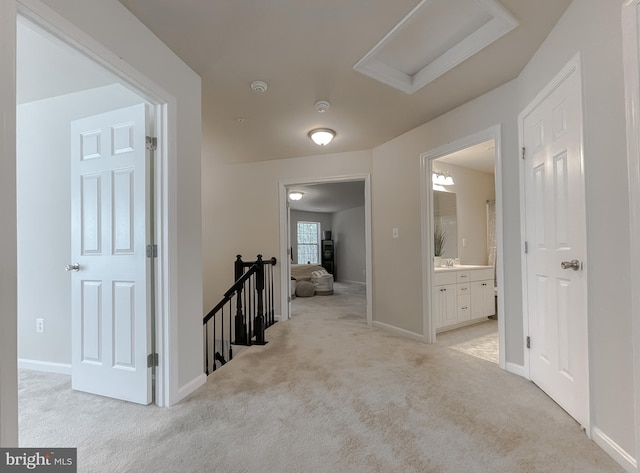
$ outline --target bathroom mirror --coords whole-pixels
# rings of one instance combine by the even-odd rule
[[[442,259],[452,259],[458,257],[457,228],[456,194],[452,192],[446,192],[433,190],[433,197],[434,224],[436,228],[443,230],[445,234],[443,249]]]

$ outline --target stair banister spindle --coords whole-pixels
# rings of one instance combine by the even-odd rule
[[[256,275],[257,310],[254,323],[256,344],[265,344],[264,335],[264,299],[263,301],[264,293],[264,266],[262,260],[262,255],[257,255],[257,261],[258,265]]]
[[[228,318],[229,326],[229,334],[228,341],[229,339],[228,348],[228,360],[231,361],[233,357],[232,342],[231,344],[232,336],[232,304],[230,300],[229,319]],[[223,343],[224,345],[224,341],[223,339]]]
[[[208,332],[208,324],[205,324],[205,372],[208,377],[209,373],[209,346],[208,337],[209,339]]]
[[[216,349],[215,345],[216,339],[216,321],[215,317],[211,320],[213,320],[213,337],[212,346],[213,358],[212,362],[213,366],[212,371],[216,372],[216,362],[215,357]]]

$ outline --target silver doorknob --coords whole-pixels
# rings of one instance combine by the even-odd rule
[[[574,259],[575,260],[567,261],[563,261],[561,264],[561,268],[564,269],[572,269],[576,271],[579,270],[581,265],[579,261]]]
[[[75,264],[69,264],[65,266],[65,271],[69,272],[72,271],[79,271],[80,267],[81,266],[77,263],[73,263]]]

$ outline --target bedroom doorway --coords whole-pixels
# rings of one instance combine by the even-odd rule
[[[161,336],[167,321],[165,311],[154,311],[165,292],[165,283],[155,284],[151,272],[163,271],[164,266],[160,259],[154,261],[144,257],[146,243],[156,241],[165,232],[153,226],[151,220],[166,218],[167,209],[160,198],[163,191],[147,184],[168,169],[161,124],[166,120],[166,105],[151,85],[144,92],[137,87],[148,87],[144,78],[135,88],[129,81],[129,76],[107,62],[98,62],[91,41],[87,41],[87,50],[80,52],[71,45],[72,33],[40,17],[25,7],[17,17],[17,135],[16,139],[18,222],[18,233],[24,236],[18,240],[18,260],[22,267],[18,274],[18,322],[19,368],[72,376],[74,383],[79,378],[72,366],[82,340],[85,352],[89,346],[103,349],[107,344],[98,336],[89,344],[87,331],[71,330],[72,295],[70,280],[86,267],[78,257],[71,258],[69,243],[78,232],[77,225],[72,225],[72,202],[79,202],[72,191],[71,164],[71,123],[79,119],[114,112],[115,108],[129,110],[133,105],[143,120],[135,120],[139,124],[135,133],[127,128],[133,124],[130,114],[112,123],[110,145],[122,147],[113,153],[107,152],[106,140],[100,139],[95,126],[78,141],[84,143],[89,161],[99,154],[129,156],[128,143],[135,147],[145,164],[143,171],[138,166],[135,182],[132,176],[114,180],[113,184],[97,186],[94,202],[115,202],[98,194],[98,189],[116,188],[121,196],[118,216],[112,215],[115,222],[132,208],[137,209],[138,222],[135,245],[122,251],[115,249],[112,253],[144,255],[135,264],[135,270],[146,275],[136,295],[145,299],[145,306],[136,305],[113,347],[126,354],[125,342],[133,340],[138,349],[134,352],[130,343],[132,360],[120,358],[116,363],[130,362],[127,371],[139,373],[141,382],[135,388],[135,402],[163,405],[167,402],[163,387],[168,379],[160,369],[147,367],[147,352],[164,353]],[[134,401],[129,383],[119,380],[110,386],[118,389],[108,392],[102,388],[80,389],[116,398]],[[134,305],[122,302],[118,320],[123,323],[125,311]],[[160,152],[151,152],[147,137],[154,137]],[[96,176],[119,174],[93,170]],[[47,235],[43,243],[30,235]],[[126,287],[119,293],[128,297],[132,290]],[[107,238],[104,231],[95,238],[101,242]],[[139,338],[134,339],[129,328],[134,326]],[[96,300],[113,301],[116,297],[104,298],[100,295]],[[46,308],[36,306],[43,300],[49,302]],[[160,315],[156,324],[151,315],[156,313]],[[95,144],[94,154],[88,151],[91,143]],[[98,324],[103,324],[99,315],[93,319]],[[84,203],[91,199],[83,194]],[[123,196],[132,197],[126,203]],[[32,77],[47,78],[33,81]],[[111,271],[112,264],[103,268]],[[148,166],[152,159],[156,166]]]
[[[349,293],[354,295],[351,301],[362,298],[362,314],[366,319],[367,324],[371,325],[371,241],[369,175],[280,182],[280,221],[281,261],[286,261],[281,274],[281,319],[285,320],[304,311],[306,300],[308,307],[318,304],[325,306],[336,301],[331,296]]]

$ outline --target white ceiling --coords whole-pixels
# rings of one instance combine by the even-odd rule
[[[515,29],[412,94],[408,94],[354,70],[354,66],[403,20],[420,2],[416,0],[235,0],[231,1],[119,0],[123,4],[202,77],[203,113],[203,158],[220,162],[247,162],[371,149],[515,78],[550,31],[572,0],[500,0],[501,5],[520,23]],[[471,31],[477,26],[470,8],[459,8],[461,1],[428,0],[437,4],[424,19],[426,25],[412,24],[410,35],[400,38],[397,49],[383,51],[396,67],[420,67],[410,46],[429,40],[427,33],[434,33],[436,42],[446,44],[448,31]],[[317,127],[328,127],[338,132],[334,142],[323,148],[314,145],[307,136],[308,131]],[[255,80],[264,80],[269,88],[261,94],[252,91],[249,84]],[[327,99],[332,107],[322,115],[314,110],[314,102]],[[473,0],[475,5],[488,4],[488,0]],[[458,21],[458,26],[446,27],[452,20]],[[417,32],[420,36],[412,40],[411,35]]]
[[[520,24],[511,32],[412,94],[408,94],[354,70],[354,66],[402,21],[418,5],[433,2],[433,6],[455,6],[442,12],[436,7],[424,18],[426,31],[413,22],[409,34],[384,52],[384,58],[398,67],[419,68],[415,50],[411,51],[412,37],[418,34],[417,43],[425,42],[432,33],[441,44],[447,43],[446,28],[437,28],[440,13],[442,22],[451,22],[452,13],[456,13],[462,29],[477,26],[472,18],[462,18],[461,1],[447,2],[439,0],[325,0],[318,2],[307,0],[239,0],[229,1],[119,0],[202,77],[203,115],[203,158],[220,162],[247,162],[371,149],[516,77],[572,0],[500,0],[502,4]],[[114,83],[113,77],[75,51],[24,24],[18,28],[18,99],[20,103]],[[336,130],[337,136],[331,144],[322,148],[312,144],[307,135],[309,129],[325,126]],[[250,89],[252,80],[265,80],[269,87],[263,95]],[[314,109],[317,100],[330,100],[331,108],[321,115]],[[494,0],[473,0],[482,3]]]
[[[494,140],[490,140],[437,159],[436,161],[445,162],[451,164],[489,174],[495,174],[495,145]],[[437,162],[433,165],[437,168]]]
[[[313,184],[289,186],[288,190],[302,192],[304,196],[300,201],[290,201],[290,208],[294,210],[315,212],[332,213],[339,211],[357,207],[364,206],[365,202],[364,190],[365,188],[364,181],[351,181],[344,182]]]

